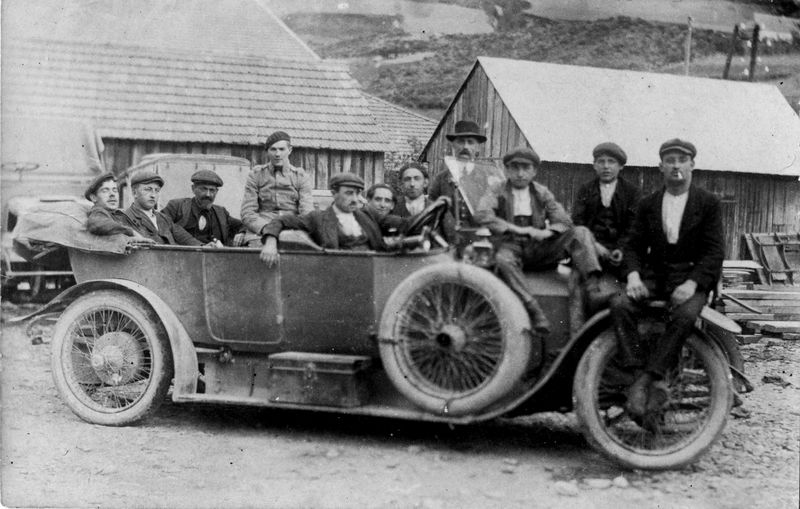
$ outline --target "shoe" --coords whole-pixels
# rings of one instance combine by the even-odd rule
[[[648,399],[647,398],[646,412],[654,414],[660,412],[669,401],[669,386],[665,381],[661,380],[652,383],[650,387]]]
[[[645,415],[647,407],[649,390],[652,380],[652,376],[648,373],[644,373],[638,377],[634,383],[628,388],[626,406],[627,411],[634,416],[641,417]]]
[[[585,282],[584,288],[588,307],[591,311],[595,311],[607,305],[614,292],[609,288],[602,284],[600,277],[596,275],[590,275]]]
[[[531,318],[532,326],[535,332],[541,335],[546,335],[550,333],[551,325],[541,308],[535,300],[526,303],[525,306],[530,318]]]

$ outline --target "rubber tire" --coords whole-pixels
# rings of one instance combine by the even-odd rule
[[[630,450],[610,437],[601,419],[596,396],[601,374],[607,362],[616,352],[617,340],[612,330],[606,330],[593,341],[582,356],[575,373],[573,388],[573,399],[575,411],[586,439],[593,447],[608,458],[629,468],[653,470],[675,469],[694,462],[708,450],[720,436],[725,426],[733,401],[732,379],[724,355],[717,345],[700,337],[694,333],[687,338],[686,347],[692,348],[704,364],[712,385],[712,399],[710,415],[702,431],[688,446],[668,454],[643,454]]]
[[[156,411],[165,398],[171,383],[174,370],[172,356],[167,334],[156,313],[138,297],[119,290],[102,290],[80,297],[67,307],[55,325],[52,340],[51,366],[56,387],[59,393],[70,409],[82,419],[90,423],[111,426],[127,426],[141,421]],[[73,323],[85,313],[97,309],[112,309],[125,314],[134,321],[150,341],[152,367],[150,380],[141,398],[123,410],[103,412],[87,406],[76,395],[66,378],[64,361],[65,350],[69,349],[70,343],[66,341],[68,332]]]
[[[457,262],[447,262],[427,267],[414,273],[403,281],[392,293],[384,306],[380,323],[380,356],[386,373],[399,392],[416,405],[431,413],[458,416],[477,413],[509,393],[519,382],[526,370],[531,353],[530,323],[526,310],[517,296],[498,278],[482,268]],[[393,341],[399,314],[410,300],[427,286],[435,283],[461,283],[480,294],[488,301],[495,312],[501,327],[503,340],[503,353],[497,368],[491,377],[473,392],[453,398],[443,398],[441,392],[434,393],[426,390],[427,381],[414,379],[417,375],[406,367],[403,355]]]

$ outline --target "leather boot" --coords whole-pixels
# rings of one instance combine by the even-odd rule
[[[652,375],[646,372],[639,376],[633,384],[629,387],[627,395],[626,410],[631,414],[637,417],[641,417],[645,415],[647,408],[649,394],[649,390],[652,380]]]
[[[549,334],[551,327],[549,320],[546,317],[543,311],[536,300],[537,299],[531,299],[525,303],[525,307],[531,319],[534,330],[536,333],[544,335]]]
[[[600,277],[598,274],[592,273],[586,279],[584,287],[586,295],[587,305],[589,311],[594,312],[606,306],[614,293],[612,289],[605,287],[608,285],[603,285]]]

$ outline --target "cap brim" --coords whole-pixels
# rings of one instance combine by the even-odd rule
[[[514,162],[522,162],[532,164],[539,164],[534,160],[527,157],[517,156],[511,158],[506,161],[504,161],[504,165],[508,165]]]
[[[457,138],[472,137],[478,139],[480,143],[484,143],[487,139],[484,135],[476,133],[462,133],[454,134],[456,133],[446,134],[446,138],[448,141],[452,141]]]
[[[695,153],[690,149],[686,147],[680,146],[670,146],[662,149],[658,154],[662,155],[667,152],[674,151],[681,152],[694,157]]]

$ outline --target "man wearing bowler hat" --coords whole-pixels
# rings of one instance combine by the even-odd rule
[[[470,171],[470,163],[476,160],[481,154],[483,145],[487,138],[482,132],[478,124],[470,120],[461,120],[455,123],[453,132],[447,134],[446,138],[449,142],[451,155],[457,159],[466,163],[465,170]],[[431,200],[435,200],[441,196],[448,196],[455,205],[456,201],[456,186],[449,171],[444,167],[436,175],[430,185],[428,195]],[[470,226],[475,226],[474,221],[464,200],[459,198],[459,207],[458,212],[461,223]]]
[[[593,167],[596,173],[596,177],[579,188],[574,204],[572,218],[576,225],[586,226],[593,234],[597,242],[598,253],[601,258],[616,261],[622,258],[621,247],[631,235],[637,206],[641,196],[639,188],[619,176],[627,161],[627,155],[619,145],[611,142],[598,144],[593,150]]]
[[[191,176],[193,197],[170,200],[162,212],[203,244],[218,242],[222,245],[233,245],[235,236],[243,229],[243,224],[239,219],[232,217],[224,207],[214,204],[219,188],[223,186],[223,181],[216,172],[209,170],[199,170]]]
[[[642,199],[638,208],[631,236],[623,247],[623,273],[627,283],[625,291],[611,298],[611,314],[619,344],[618,355],[620,364],[634,374],[635,380],[628,390],[626,408],[634,416],[645,417],[663,407],[669,400],[668,374],[678,363],[680,352],[712,290],[720,277],[724,253],[721,202],[711,193],[691,184],[697,150],[691,142],[675,138],[663,143],[659,150],[664,187]],[[650,298],[668,300],[669,315],[663,335],[646,347],[637,328],[637,318],[643,309],[643,303]]]
[[[120,234],[132,237],[137,236],[136,232],[130,227],[122,223],[124,214],[118,209],[119,203],[119,191],[112,173],[104,173],[93,180],[83,195],[94,204],[88,215],[86,228],[89,232],[96,235],[107,235]]]
[[[131,179],[131,187],[133,195],[133,202],[123,213],[122,219],[129,226],[146,238],[150,239],[159,244],[199,246],[203,244],[193,237],[181,227],[177,225],[166,215],[156,210],[159,193],[164,184],[163,179],[152,170],[143,170],[134,174]]]
[[[601,291],[600,282],[601,268],[592,234],[586,227],[573,225],[568,214],[549,189],[534,181],[540,161],[538,154],[529,147],[519,147],[506,154],[503,159],[507,181],[496,185],[481,201],[476,212],[476,220],[501,238],[495,259],[497,268],[503,278],[520,297],[528,311],[537,332],[544,334],[550,330],[550,324],[527,285],[522,270],[542,270],[555,265],[569,255],[582,279],[590,305],[599,300]]]
[[[291,165],[288,158],[292,151],[291,138],[286,132],[276,131],[267,138],[265,145],[268,160],[267,164],[254,167],[247,180],[241,210],[241,218],[248,232],[245,241],[252,246],[260,245],[264,229],[271,220],[289,214],[293,215],[305,214],[314,210],[311,179],[304,169]]]
[[[364,188],[364,180],[352,173],[339,173],[330,178],[329,184],[333,197],[333,202],[330,207],[322,211],[316,210],[299,216],[291,215],[276,216],[264,229],[264,244],[260,257],[268,266],[272,266],[278,259],[278,238],[281,231],[285,229],[301,230],[307,232],[316,243],[327,249],[356,250],[387,250],[381,232],[393,227],[399,229],[406,222],[397,216],[387,214],[378,222],[369,214],[360,209],[359,195]]]

